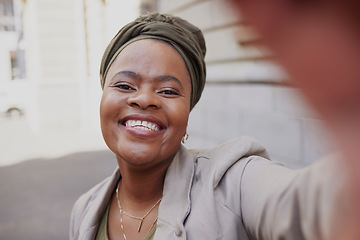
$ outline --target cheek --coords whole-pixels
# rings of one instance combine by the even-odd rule
[[[116,122],[115,122],[118,110],[117,111],[118,106],[112,97],[111,97],[105,93],[104,93],[101,99],[100,106],[100,125],[103,138],[106,144],[113,152],[116,151],[117,141],[118,143],[118,138],[116,134],[116,126],[117,128]]]
[[[109,109],[108,111],[109,106],[108,101],[105,95],[103,95],[101,99],[100,106],[100,121],[103,122],[105,121],[107,114],[108,116]]]
[[[107,132],[108,132],[106,127],[109,126],[106,122],[109,120],[107,120],[108,118],[109,112],[107,108],[106,100],[103,95],[100,104],[100,125],[102,134],[105,141],[106,142],[107,142],[107,138],[108,136]]]
[[[122,101],[123,100],[120,95],[113,91],[109,90],[108,91],[104,90],[100,103],[100,114],[101,112],[108,113],[115,112],[115,110],[119,108]]]
[[[110,125],[109,121],[111,121],[116,118],[117,109],[119,105],[120,104],[116,104],[115,98],[112,97],[105,93],[104,93],[101,99],[100,106],[100,120],[101,128],[104,135],[105,130],[111,127],[113,125]]]
[[[172,116],[174,123],[176,120],[176,122],[178,126],[180,130],[181,128],[181,134],[185,134],[186,129],[187,127],[190,110],[190,102],[185,101],[187,102],[181,104],[181,105],[176,108],[173,108],[171,113],[173,117]]]

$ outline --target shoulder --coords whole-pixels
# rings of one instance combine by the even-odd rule
[[[202,234],[215,236],[222,235],[229,239],[242,238],[244,230],[242,226],[241,195],[242,190],[241,188],[242,178],[249,162],[254,161],[270,162],[268,155],[264,147],[251,137],[240,137],[226,142],[212,149],[206,150],[189,150],[193,153],[194,159],[194,176],[192,180],[191,193],[191,214],[188,219],[188,223],[187,227],[192,234]],[[201,229],[209,229],[205,232]],[[205,218],[198,216],[207,216]]]
[[[118,169],[116,169],[114,173],[93,187],[88,191],[80,196],[77,200],[74,205],[71,213],[70,230],[70,235],[71,239],[77,239],[76,237],[82,229],[86,228],[90,228],[97,224],[98,217],[110,198],[113,191],[114,186],[119,178],[120,176]]]
[[[241,136],[243,137],[233,139],[221,144],[216,147],[212,149],[193,149],[188,151],[192,152],[196,158],[215,159],[221,158],[224,159],[238,159],[244,157],[252,156],[254,155],[269,159],[269,156],[265,148],[257,141],[253,138],[246,136]]]
[[[189,150],[194,154],[197,171],[208,172],[213,179],[214,188],[224,176],[231,168],[235,168],[240,171],[245,168],[248,161],[255,158],[257,159],[268,160],[270,159],[268,154],[265,148],[257,141],[250,137],[244,136],[239,138],[233,139],[222,144],[212,149],[204,150]]]
[[[91,206],[93,201],[97,198],[99,194],[104,187],[106,185],[107,185],[111,178],[112,177],[107,177],[107,178],[91,188],[91,189],[81,195],[76,201],[73,207],[73,209],[72,213],[74,217],[80,216],[85,214],[90,206]]]

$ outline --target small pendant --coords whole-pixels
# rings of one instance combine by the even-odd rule
[[[138,229],[138,232],[140,232],[143,221],[143,219],[141,219]]]

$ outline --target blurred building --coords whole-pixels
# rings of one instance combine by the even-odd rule
[[[207,83],[201,100],[191,113],[188,132],[190,136],[187,145],[191,147],[204,147],[215,146],[229,139],[244,135],[252,136],[262,143],[268,150],[273,160],[279,161],[290,167],[296,168],[305,166],[324,155],[330,149],[330,141],[327,137],[327,133],[323,130],[321,122],[309,108],[296,89],[289,86],[289,80],[282,68],[272,61],[272,55],[269,51],[257,43],[260,37],[241,17],[225,5],[223,0],[191,0],[179,1],[157,0],[157,7],[160,12],[165,12],[180,16],[201,28],[205,36],[208,51],[206,56],[207,70]]]
[[[257,138],[269,151],[272,157],[291,167],[301,167],[318,158],[328,149],[329,142],[323,139],[326,133],[322,130],[321,123],[306,105],[295,89],[289,87],[287,76],[279,66],[272,61],[271,52],[256,43],[259,37],[242,18],[225,6],[223,0],[131,0],[0,0],[0,84],[14,87],[16,91],[11,96],[20,95],[24,100],[24,109],[32,130],[38,134],[50,131],[70,131],[99,132],[99,116],[98,111],[101,92],[98,75],[101,56],[105,47],[110,40],[123,25],[137,17],[141,13],[155,11],[174,14],[183,17],[203,30],[207,43],[207,83],[202,98],[191,114],[188,130],[190,137],[186,147],[212,147],[231,138],[247,135]],[[0,92],[0,97],[6,95],[7,90]],[[1,90],[6,89],[0,85]]]
[[[24,111],[26,104],[26,100],[24,100],[23,95],[26,95],[26,88],[28,87],[26,79],[26,71],[24,50],[23,37],[22,16],[21,1],[1,0],[0,3],[0,42],[1,40],[0,49],[0,113],[10,112],[11,110]]]
[[[101,92],[98,76],[100,59],[103,51],[118,27],[139,15],[140,9],[140,1],[93,0],[0,0],[0,38],[2,43],[0,47],[0,75],[1,93],[8,103],[5,108],[18,104],[25,111],[32,130],[38,134],[49,131],[67,129],[82,129],[86,131],[93,129],[98,130],[98,108]],[[21,101],[8,100],[13,99],[16,94]],[[26,94],[22,90],[26,88]],[[1,102],[5,105],[5,101]]]

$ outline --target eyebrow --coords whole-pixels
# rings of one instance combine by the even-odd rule
[[[142,80],[142,76],[132,71],[127,70],[123,70],[115,74],[115,76],[111,79],[113,79],[118,76],[123,75],[133,78],[137,80]],[[155,80],[160,82],[173,81],[178,83],[183,90],[183,87],[179,79],[170,75],[160,75],[155,78]]]
[[[115,74],[113,78],[111,79],[115,79],[114,78],[119,76],[124,75],[128,77],[135,78],[133,79],[141,80],[141,76],[138,74],[132,71],[124,70],[122,71],[121,71]]]
[[[168,75],[162,75],[155,78],[157,79],[155,80],[160,81],[173,81],[178,83],[183,90],[183,87],[180,81],[180,80],[175,77]]]

